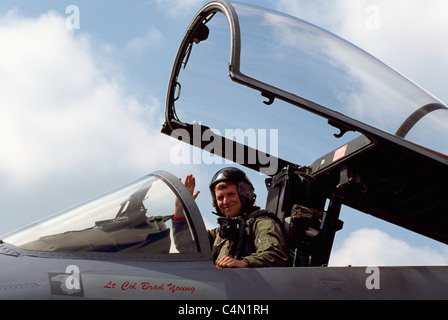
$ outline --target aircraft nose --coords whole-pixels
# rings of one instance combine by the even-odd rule
[[[40,268],[30,261],[31,257],[27,257],[19,256],[11,252],[11,254],[5,254],[4,248],[0,248],[0,268],[1,272],[0,281],[0,300],[17,300],[46,299],[50,298],[48,286],[48,273],[43,273]]]

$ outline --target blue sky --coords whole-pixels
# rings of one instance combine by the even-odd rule
[[[2,204],[0,234],[4,234],[92,197],[130,182],[154,170],[166,169],[181,177],[191,172],[196,175],[201,193],[198,203],[208,224],[213,225],[214,217],[209,214],[211,207],[207,185],[212,175],[220,167],[186,166],[172,164],[169,160],[172,141],[159,133],[163,118],[165,96],[172,64],[180,41],[192,17],[207,1],[192,0],[98,1],[47,1],[3,0],[0,4],[0,106],[1,110],[0,127],[2,156],[0,160],[0,199]],[[304,0],[242,1],[282,11],[316,24],[352,42],[382,60],[444,101],[448,101],[448,4],[445,0],[335,0],[308,1]],[[346,227],[338,233],[335,244],[335,264],[447,264],[447,247],[345,208],[342,217]],[[73,13],[65,11],[70,4],[79,8],[79,28],[69,29]],[[264,178],[256,174],[250,174],[261,200],[264,194]]]

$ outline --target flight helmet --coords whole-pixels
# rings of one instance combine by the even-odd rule
[[[243,171],[237,168],[231,167],[227,167],[218,171],[213,177],[211,181],[209,186],[212,197],[213,205],[217,211],[218,215],[222,215],[217,204],[215,193],[215,187],[218,183],[223,182],[231,182],[236,184],[240,201],[242,205],[242,213],[244,213],[250,208],[254,205],[256,197],[254,192],[254,188],[252,184],[246,175]]]

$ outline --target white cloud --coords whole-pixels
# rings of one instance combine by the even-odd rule
[[[208,1],[200,0],[172,0],[168,1],[162,0],[148,0],[146,3],[151,4],[155,2],[158,6],[163,8],[172,16],[176,16],[188,14],[190,15],[201,8],[201,5],[205,4]]]
[[[153,45],[157,45],[159,44],[163,41],[163,37],[162,33],[158,30],[152,26],[145,36],[141,37],[137,37],[133,39],[126,44],[125,49],[126,52],[130,52],[138,54],[140,54],[145,50],[149,48]]]
[[[15,10],[0,18],[0,42],[5,44],[0,51],[0,111],[0,147],[2,154],[0,161],[0,174],[12,183],[21,184],[40,179],[52,172],[76,172],[88,167],[96,167],[100,170],[115,170],[120,167],[147,168],[154,164],[164,163],[169,154],[165,139],[159,132],[162,121],[163,107],[160,101],[153,97],[144,103],[140,102],[103,73],[93,52],[88,35],[66,29],[64,18],[53,12],[34,18],[23,17]],[[155,153],[156,146],[166,145]]]
[[[394,238],[382,231],[375,229],[363,228],[352,233],[339,244],[337,248],[334,248],[329,264],[333,266],[345,266],[349,265],[358,266],[372,265],[383,266],[436,265],[448,265],[448,253],[447,249],[441,246],[439,250],[433,248],[412,246],[401,239]]]

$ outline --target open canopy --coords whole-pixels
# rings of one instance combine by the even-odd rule
[[[328,32],[299,19],[263,9],[246,5],[217,1],[209,4],[200,11],[190,26],[179,51],[173,71],[167,98],[167,115],[165,127],[167,134],[179,127],[179,122],[184,125],[198,123],[219,131],[223,136],[226,129],[278,129],[281,148],[277,151],[280,158],[297,163],[306,164],[340,144],[341,140],[334,139],[331,133],[339,133],[336,129],[323,125],[322,120],[283,103],[299,107],[325,118],[342,131],[357,131],[373,139],[378,136],[446,163],[448,126],[448,110],[446,105],[404,77],[362,50]],[[265,98],[256,96],[256,92],[245,89],[235,83],[243,84],[259,91]],[[311,153],[306,146],[311,142],[315,151]],[[297,144],[304,145],[300,153]],[[273,104],[268,107],[262,101]],[[353,139],[353,134],[346,141]]]
[[[278,174],[285,166],[297,165],[309,167],[309,171],[320,183],[326,197],[338,192],[343,198],[343,203],[354,208],[441,241],[448,243],[448,205],[445,182],[448,177],[448,106],[374,57],[342,39],[300,19],[249,5],[222,1],[213,1],[202,8],[191,23],[180,46],[174,65],[167,94],[166,119],[162,131],[216,155],[210,162],[223,157],[272,176]]]

